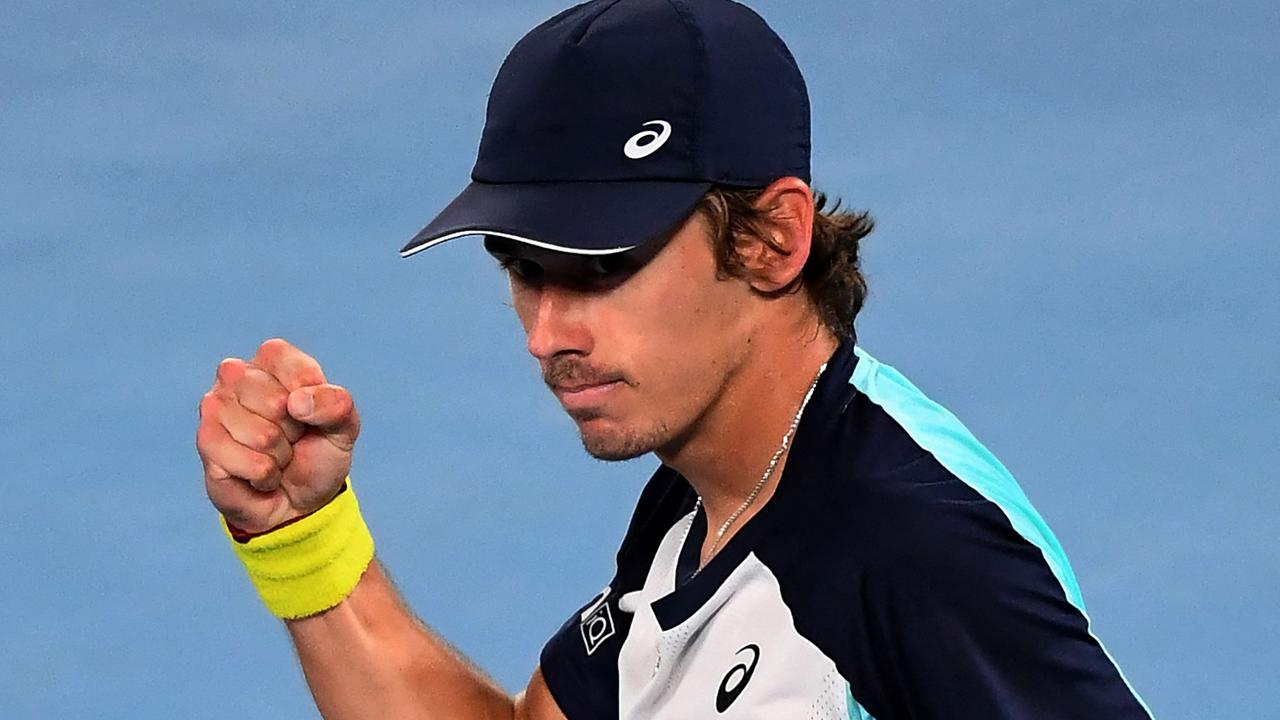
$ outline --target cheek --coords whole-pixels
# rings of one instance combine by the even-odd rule
[[[744,308],[736,282],[710,280],[703,283],[677,289],[672,293],[670,302],[666,304],[666,310],[672,330],[680,334],[689,353],[717,355],[724,352],[727,347],[734,345],[743,333]]]
[[[525,333],[529,331],[537,303],[536,293],[524,285],[512,279],[509,283],[511,304]]]
[[[715,284],[667,286],[644,311],[645,326],[627,342],[632,348],[631,357],[645,358],[653,388],[667,402],[700,402],[700,397],[722,382],[724,373],[736,363],[746,346],[744,308],[732,284],[711,281]]]

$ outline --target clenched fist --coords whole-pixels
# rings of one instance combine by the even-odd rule
[[[317,361],[282,339],[264,341],[251,361],[229,358],[220,362],[212,389],[201,399],[196,445],[203,464],[206,489],[211,502],[233,526],[252,533],[262,532],[320,508],[336,495],[350,470],[354,444],[359,432],[359,418],[348,390],[328,383]]]

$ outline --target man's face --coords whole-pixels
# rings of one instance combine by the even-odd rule
[[[509,273],[513,305],[527,335],[529,352],[540,361],[543,378],[577,424],[586,450],[598,459],[621,460],[662,449],[677,450],[715,401],[744,358],[749,344],[748,285],[742,280],[717,278],[715,258],[705,219],[696,212],[664,243],[659,241],[624,254],[600,257],[570,255],[491,237],[485,245]]]

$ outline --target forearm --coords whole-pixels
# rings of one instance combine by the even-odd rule
[[[317,705],[325,719],[385,718],[410,719],[442,718],[512,720],[513,700],[436,635],[417,621],[401,601],[379,563],[372,562],[352,593],[337,606],[318,615],[286,622]]]

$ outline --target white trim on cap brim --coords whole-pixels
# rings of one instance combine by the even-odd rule
[[[401,256],[405,258],[446,241],[460,237],[474,235],[489,235],[505,238],[541,248],[570,254],[590,256],[615,254],[630,250],[637,246],[626,246],[604,249],[586,249],[565,247],[539,241],[503,232],[479,229],[472,229],[453,233],[427,241],[421,245],[400,252]]]

